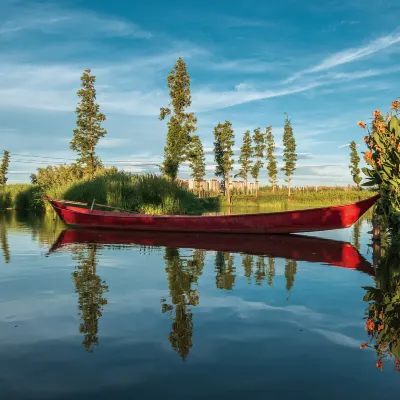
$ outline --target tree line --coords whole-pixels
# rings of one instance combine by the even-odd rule
[[[200,185],[206,174],[205,156],[202,141],[196,133],[198,121],[193,112],[187,112],[192,103],[191,98],[190,77],[183,59],[179,57],[167,78],[170,101],[167,107],[160,107],[159,120],[168,120],[163,162],[160,169],[164,176],[173,181],[177,179],[179,168],[183,163],[188,163],[198,191],[200,192]],[[267,126],[263,132],[259,126],[252,133],[248,130],[243,134],[239,157],[238,156],[239,171],[233,176],[235,160],[234,156],[235,134],[231,122],[227,120],[217,124],[214,129],[214,144],[215,176],[221,177],[221,185],[230,203],[230,184],[232,177],[244,179],[246,195],[248,192],[248,181],[251,176],[256,182],[256,197],[258,197],[258,187],[260,172],[265,165],[269,181],[274,192],[278,182],[278,165],[275,152],[276,148],[272,126]],[[95,76],[86,68],[81,77],[81,87],[77,93],[79,100],[76,110],[76,127],[69,147],[77,153],[76,162],[71,165],[77,178],[87,177],[92,180],[96,172],[104,168],[103,163],[96,153],[98,141],[108,133],[101,125],[107,119],[96,102]],[[283,163],[280,169],[284,173],[290,197],[292,180],[297,164],[296,144],[290,119],[286,113],[283,135]],[[357,153],[355,141],[350,143],[351,153],[351,173],[358,188],[361,181],[359,165],[360,158]],[[0,169],[0,185],[6,185],[10,156],[9,151],[4,151]],[[38,182],[37,174],[31,174],[32,183]]]
[[[159,120],[163,120],[168,117],[166,145],[164,149],[164,158],[161,170],[165,176],[172,180],[177,178],[180,165],[185,162],[189,162],[192,177],[195,181],[198,191],[200,191],[200,183],[206,174],[205,157],[202,143],[198,135],[193,134],[197,129],[197,119],[193,112],[186,112],[191,105],[190,77],[183,59],[179,58],[167,78],[167,83],[169,90],[170,102],[166,108],[160,108]],[[256,197],[258,197],[258,190],[259,174],[265,163],[265,158],[270,183],[274,191],[277,184],[278,167],[275,152],[275,144],[271,125],[263,133],[260,128],[254,129],[252,136],[249,130],[244,133],[238,161],[241,170],[233,177],[240,177],[244,180],[247,194],[249,175],[256,181]],[[234,156],[235,134],[230,121],[217,124],[214,129],[214,159],[216,163],[215,175],[221,178],[224,191],[227,197],[228,202],[230,202],[230,184],[235,163]],[[297,163],[296,144],[289,118],[286,114],[283,138],[283,165],[281,169],[285,174],[290,196],[291,181]]]

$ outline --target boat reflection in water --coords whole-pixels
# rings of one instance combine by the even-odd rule
[[[98,322],[103,306],[108,303],[103,294],[109,289],[96,273],[98,250],[107,247],[121,247],[125,248],[143,246],[147,249],[164,247],[164,259],[169,288],[169,299],[161,298],[161,311],[172,319],[172,330],[168,337],[172,347],[182,359],[186,359],[192,346],[193,330],[193,315],[192,308],[199,304],[198,279],[202,275],[205,261],[205,251],[215,251],[215,284],[217,289],[232,290],[235,283],[236,275],[233,252],[242,254],[242,263],[244,274],[250,283],[253,275],[256,286],[265,281],[272,286],[275,273],[275,258],[287,259],[285,266],[286,289],[290,292],[297,269],[297,260],[356,270],[374,276],[374,268],[350,243],[304,236],[291,235],[211,234],[138,232],[109,230],[67,229],[61,232],[49,253],[64,249],[72,252],[78,261],[78,265],[73,275],[76,290],[79,296],[79,306],[81,321],[80,331],[85,335],[84,347],[91,352],[93,345],[98,345]],[[181,248],[194,249],[191,255],[180,256]]]

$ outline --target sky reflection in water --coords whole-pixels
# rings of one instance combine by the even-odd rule
[[[375,366],[376,355],[372,349],[359,350],[359,345],[367,340],[364,317],[363,286],[374,286],[372,275],[369,225],[366,220],[349,230],[325,233],[318,236],[352,243],[351,252],[346,244],[302,239],[287,246],[275,239],[270,240],[263,251],[262,243],[246,239],[232,243],[223,238],[201,239],[203,250],[191,248],[191,238],[185,235],[172,236],[100,234],[82,237],[49,218],[24,218],[11,213],[0,216],[0,379],[4,398],[26,399],[157,398],[244,398],[339,398],[393,396],[400,378],[390,365],[381,372]],[[355,270],[342,268],[350,262]],[[379,384],[369,386],[370,379]]]

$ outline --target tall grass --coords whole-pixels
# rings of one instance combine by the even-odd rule
[[[90,203],[95,199],[96,203],[127,209],[136,212],[150,214],[169,214],[173,213],[186,214],[201,213],[203,209],[201,201],[192,193],[187,190],[178,183],[172,182],[154,174],[138,175],[121,172],[104,175],[95,177],[92,181],[84,180],[75,182],[70,185],[54,186],[47,189],[46,194],[53,198],[69,200]]]
[[[289,200],[286,192],[276,192],[268,191],[260,193],[258,199],[253,195],[233,195],[231,199],[231,205],[243,206],[250,205],[269,205],[277,207],[283,207],[291,203],[308,205],[323,206],[337,205],[355,202],[368,198],[377,193],[365,190],[361,191],[357,190],[336,190],[311,191],[307,192],[294,192]],[[219,205],[226,205],[226,201],[224,197],[219,197]]]
[[[34,185],[28,184],[10,184],[0,188],[0,209],[40,210],[43,207],[40,201],[41,193],[40,187]]]

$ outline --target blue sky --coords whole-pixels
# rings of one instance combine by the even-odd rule
[[[11,150],[10,182],[28,181],[30,173],[49,162],[49,158],[25,157],[18,154],[67,159],[74,159],[69,144],[75,124],[75,109],[82,70],[90,67],[97,78],[97,95],[101,109],[107,116],[106,127],[108,134],[98,147],[98,153],[109,164],[120,160],[124,168],[135,172],[158,171],[154,165],[162,159],[166,128],[165,121],[158,121],[159,108],[167,106],[169,101],[165,78],[179,56],[186,61],[192,84],[192,108],[198,118],[198,133],[207,152],[208,178],[213,174],[213,127],[219,122],[230,120],[236,133],[236,148],[240,147],[244,130],[272,125],[277,144],[281,144],[285,111],[291,118],[299,154],[298,167],[293,180],[294,184],[347,184],[352,182],[348,167],[349,149],[345,145],[354,140],[362,146],[363,132],[356,125],[357,120],[369,120],[374,109],[387,110],[391,101],[400,95],[398,80],[400,68],[400,29],[398,19],[400,4],[397,0],[342,0],[307,1],[283,0],[279,2],[253,1],[151,1],[144,2],[75,0],[69,1],[1,0],[0,25],[0,149]],[[182,166],[180,176],[186,179],[190,172],[187,166]],[[261,182],[266,183],[266,172],[262,171]],[[278,160],[282,151],[277,148]]]

